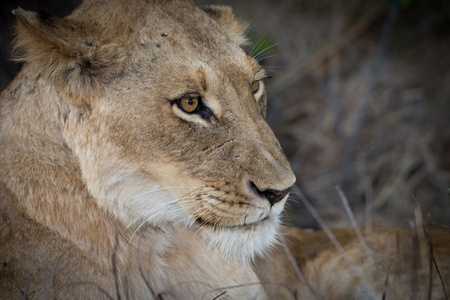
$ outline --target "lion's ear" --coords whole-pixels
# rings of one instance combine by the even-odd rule
[[[247,44],[248,42],[245,36],[245,32],[249,24],[244,23],[237,18],[234,14],[231,7],[227,6],[213,5],[208,5],[203,7],[203,10],[224,29],[232,40],[238,44],[242,46]]]
[[[78,21],[68,18],[63,19],[42,13],[31,12],[18,8],[12,12],[18,18],[17,35],[13,55],[15,60],[27,63],[31,63],[41,70],[41,74],[53,82],[60,89],[66,100],[75,105],[80,105],[87,102],[100,91],[103,81],[108,80],[105,76],[108,72],[108,63],[113,57],[99,53],[100,46],[89,29]]]

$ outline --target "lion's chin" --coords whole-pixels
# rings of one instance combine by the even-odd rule
[[[277,235],[279,231],[279,222],[277,216],[270,216],[254,223],[237,225],[225,227],[215,226],[202,226],[199,230],[200,235],[208,241],[211,247],[216,249],[218,248],[227,259],[242,261],[252,261],[257,255],[262,255],[274,245],[277,243]]]

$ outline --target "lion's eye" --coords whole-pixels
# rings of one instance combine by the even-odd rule
[[[251,90],[253,94],[255,94],[259,91],[260,87],[260,81],[258,80],[256,81],[254,81],[251,86]]]
[[[177,100],[178,105],[184,112],[188,113],[192,113],[196,111],[197,111],[200,105],[200,101],[199,97],[183,97]]]

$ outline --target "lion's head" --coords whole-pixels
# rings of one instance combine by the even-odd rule
[[[58,111],[63,139],[78,160],[85,184],[97,203],[127,226],[137,228],[144,224],[160,227],[171,225],[190,227],[231,257],[250,257],[263,250],[274,241],[278,225],[278,218],[295,178],[278,142],[265,120],[266,109],[265,70],[241,48],[245,26],[238,21],[227,7],[211,6],[201,10],[188,1],[166,1],[149,6],[143,1],[136,1],[133,11],[112,1],[102,2],[104,14],[93,14],[90,6],[98,4],[87,1],[70,16],[62,19],[19,10],[14,11],[20,21],[17,48],[23,60],[37,67],[60,96]]]

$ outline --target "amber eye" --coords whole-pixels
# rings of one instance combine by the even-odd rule
[[[179,99],[178,98],[177,102],[180,108],[187,113],[192,113],[196,111],[199,107],[200,103],[200,101],[198,97],[183,97]]]
[[[260,87],[260,81],[258,80],[259,81],[254,81],[251,86],[251,90],[253,94],[255,94],[259,91]]]

